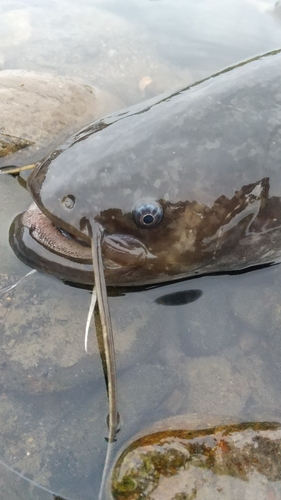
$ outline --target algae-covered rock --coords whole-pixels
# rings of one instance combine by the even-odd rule
[[[7,134],[1,134],[0,132],[0,158],[7,156],[32,145],[34,143],[31,141],[18,137],[14,137]]]
[[[185,427],[173,429],[167,420],[166,428],[145,435],[131,442],[119,457],[114,467],[111,480],[111,494],[115,500],[194,500],[221,499],[230,500],[240,498],[254,499],[267,498],[267,494],[271,491],[274,498],[280,498],[281,488],[281,424],[272,422],[250,422],[204,427],[196,429],[188,428],[188,418]],[[181,423],[184,424],[184,416]]]

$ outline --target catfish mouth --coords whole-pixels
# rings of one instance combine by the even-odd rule
[[[25,213],[21,214],[21,222],[23,226],[29,229],[30,236],[39,244],[50,251],[71,261],[76,261],[85,264],[91,264],[92,259],[90,239],[88,244],[85,240],[82,240],[63,229],[56,226],[39,208],[34,202]]]
[[[10,229],[10,244],[17,256],[26,264],[36,269],[56,276],[63,280],[83,284],[94,285],[94,277],[92,261],[92,251],[90,237],[83,240],[61,228],[57,227],[39,208],[34,202],[27,210],[15,218]],[[126,285],[135,284],[132,275],[138,268],[142,268],[148,257],[153,257],[139,240],[129,235],[117,234],[111,235],[105,234],[102,243],[103,264],[107,285]]]

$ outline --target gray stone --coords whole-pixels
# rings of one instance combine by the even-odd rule
[[[15,165],[19,166],[39,161],[56,146],[64,142],[66,137],[89,122],[99,118],[105,114],[122,107],[122,102],[111,94],[98,88],[94,88],[66,78],[20,70],[6,70],[0,72],[0,146],[4,149],[6,139],[6,152],[8,156],[2,158],[0,153],[0,166],[9,165]],[[13,148],[7,146],[12,140]]]

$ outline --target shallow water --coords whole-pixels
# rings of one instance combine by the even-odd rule
[[[149,290],[113,296],[109,299],[116,342],[119,404],[121,416],[121,429],[115,447],[116,451],[137,432],[156,420],[183,413],[196,414],[199,421],[208,414],[250,420],[280,420],[281,373],[280,368],[281,340],[280,265],[237,275],[204,277]],[[220,2],[167,0],[153,1],[122,0],[100,1],[33,0],[2,0],[0,7],[0,69],[27,69],[74,77],[85,83],[97,85],[116,94],[127,105],[196,80],[251,56],[281,47],[281,23],[274,11],[274,2],[225,0]],[[89,356],[84,353],[84,330],[90,298],[89,291],[69,287],[52,278],[36,273],[7,295],[0,297],[1,351],[0,457],[3,462],[24,476],[47,489],[49,493],[34,486],[0,464],[0,487],[8,499],[51,499],[54,492],[71,500],[88,500],[96,497],[106,449],[106,425],[107,403],[101,363],[95,338],[91,335]],[[2,176],[0,185],[1,207],[0,249],[1,253],[0,286],[7,286],[30,270],[18,261],[8,246],[8,229],[13,217],[29,205],[29,196],[14,179]]]

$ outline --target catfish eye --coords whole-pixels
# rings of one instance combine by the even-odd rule
[[[144,228],[150,228],[154,227],[159,224],[162,219],[163,215],[163,210],[160,204],[154,201],[153,202],[147,201],[140,201],[135,206],[133,210],[133,215],[135,222],[139,227]]]

